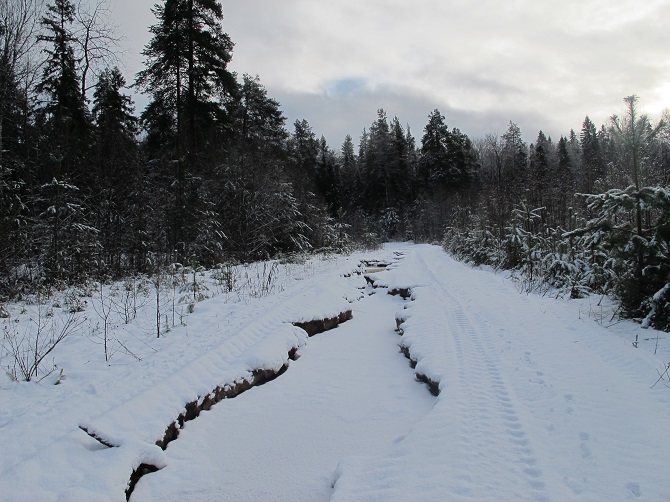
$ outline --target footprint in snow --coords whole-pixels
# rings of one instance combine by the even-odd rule
[[[589,447],[587,446],[587,442],[590,438],[589,434],[585,432],[581,432],[580,435],[581,442],[580,445],[581,455],[583,459],[589,458],[591,455],[591,451]]]
[[[632,493],[635,497],[640,497],[641,495],[641,489],[639,483],[631,482],[626,484],[626,489]]]

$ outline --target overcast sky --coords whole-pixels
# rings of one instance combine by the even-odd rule
[[[540,129],[556,140],[574,128],[578,134],[586,114],[599,126],[611,115],[623,111],[623,96],[638,94],[641,108],[655,118],[670,105],[670,0],[404,0],[223,0],[224,16],[223,27],[235,44],[231,69],[239,73],[258,74],[270,96],[279,101],[291,133],[295,119],[307,119],[317,136],[323,134],[332,148],[338,150],[348,132],[357,144],[363,129],[375,121],[378,108],[384,108],[390,120],[396,115],[404,125],[408,123],[419,141],[429,113],[438,107],[450,127],[457,127],[474,139],[489,133],[504,133],[510,120],[519,124],[525,139],[532,142]],[[150,10],[155,0],[109,0],[115,22],[126,39],[125,70],[129,82],[142,67],[141,51],[149,38],[147,27],[156,21]],[[139,109],[147,103],[138,98]]]

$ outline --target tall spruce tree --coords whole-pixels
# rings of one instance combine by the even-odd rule
[[[517,124],[510,122],[507,130],[502,136],[502,161],[504,190],[506,202],[506,211],[509,216],[512,209],[517,203],[525,197],[527,184],[527,174],[528,150],[526,145],[522,138],[520,129]]]
[[[574,197],[573,161],[570,152],[569,142],[566,137],[561,136],[557,145],[557,168],[554,176],[555,180],[552,184],[554,192],[553,198],[556,202],[556,211],[555,220],[558,225],[566,229],[569,224],[569,209]]]
[[[360,189],[361,181],[357,158],[355,154],[355,148],[352,137],[347,134],[341,148],[339,159],[342,184],[341,199],[343,209],[345,212],[355,210],[359,203],[358,196]]]
[[[319,143],[319,151],[317,159],[316,172],[316,186],[328,209],[329,214],[332,218],[336,218],[341,207],[340,184],[340,170],[336,160],[335,155],[330,149],[324,136],[321,136]]]
[[[390,132],[391,136],[391,156],[388,171],[388,179],[387,184],[390,197],[390,205],[402,212],[406,203],[410,201],[412,190],[412,183],[411,166],[413,146],[410,141],[411,135],[406,134],[397,116],[391,122]]]
[[[212,129],[222,125],[227,119],[226,101],[220,98],[233,95],[237,87],[235,76],[227,69],[232,57],[233,44],[228,35],[224,33],[220,24],[223,18],[223,9],[217,0],[165,0],[164,4],[154,6],[153,11],[159,22],[149,28],[153,36],[142,53],[146,56],[146,68],[137,75],[137,85],[152,96],[152,102],[162,103],[163,112],[171,115],[180,154],[195,155],[212,142]]]
[[[649,261],[654,261],[654,256],[647,256],[651,247],[649,243],[651,231],[647,227],[650,220],[653,206],[643,199],[642,189],[647,182],[647,159],[648,149],[652,140],[668,126],[662,119],[654,126],[646,114],[639,114],[637,107],[638,97],[633,95],[623,98],[627,106],[625,117],[621,118],[615,115],[611,117],[611,130],[619,146],[621,162],[627,167],[632,185],[629,189],[627,196],[634,201],[634,231],[630,239],[630,246],[635,252],[636,257],[634,271],[634,280],[629,285],[629,295],[635,300],[628,300],[628,303],[640,301],[648,287],[644,278],[645,267]]]
[[[44,67],[42,78],[36,90],[44,96],[44,104],[38,112],[38,121],[45,130],[46,141],[41,150],[45,152],[42,180],[47,181],[68,177],[84,187],[91,179],[84,167],[84,158],[89,145],[91,123],[89,114],[80,92],[73,46],[73,37],[71,30],[75,9],[74,4],[69,0],[54,0],[53,4],[48,6],[46,16],[42,18],[44,33],[39,36],[40,40],[49,44],[44,50],[47,57]]]
[[[378,214],[383,209],[390,206],[389,177],[388,173],[389,163],[392,154],[391,149],[391,139],[390,130],[385,110],[379,109],[377,113],[377,119],[369,128],[364,156],[361,157],[364,184],[363,189],[364,208],[370,212]]]
[[[131,98],[120,93],[125,86],[125,80],[118,68],[103,70],[95,88],[92,112],[95,120],[95,148],[93,158],[96,171],[96,201],[97,227],[101,233],[100,240],[105,251],[106,263],[118,275],[124,271],[123,257],[132,244],[135,219],[134,211],[136,190],[139,179],[139,150],[136,138],[138,131],[138,121],[134,114],[134,108]]]
[[[81,95],[74,54],[71,27],[74,17],[74,4],[68,0],[54,0],[41,20],[44,30],[39,39],[47,44],[44,50],[46,57],[42,78],[36,89],[45,100],[37,115],[37,125],[42,131],[42,141],[39,147],[41,153],[37,196],[34,200],[36,220],[34,224],[38,246],[42,253],[39,258],[48,280],[82,281],[97,271],[99,247],[96,229],[91,222],[89,204],[94,176],[87,162],[91,139],[91,125],[90,114]]]
[[[220,213],[226,215],[226,231],[230,253],[243,260],[248,260],[270,256],[280,251],[288,251],[306,247],[304,219],[307,215],[305,199],[312,193],[297,194],[288,175],[289,154],[287,145],[288,133],[284,127],[285,119],[277,101],[270,97],[257,76],[245,75],[232,107],[233,133],[230,156],[227,163],[224,188],[220,205]],[[309,138],[309,127],[304,127]]]
[[[152,8],[158,22],[150,28],[152,37],[142,53],[146,56],[146,68],[137,75],[136,84],[153,98],[141,116],[148,134],[147,143],[151,157],[163,157],[163,166],[172,168],[174,202],[171,210],[169,248],[177,250],[178,258],[184,259],[190,242],[197,238],[196,219],[206,211],[210,214],[209,204],[200,198],[208,191],[203,176],[209,166],[208,158],[215,158],[222,140],[220,134],[228,119],[227,104],[238,88],[235,76],[227,69],[232,57],[233,43],[220,27],[224,11],[217,0],[167,0],[162,4],[158,4]]]
[[[316,165],[319,146],[316,136],[307,120],[303,119],[294,121],[294,131],[289,141],[290,155],[291,155],[290,170],[297,195],[303,197],[307,192],[315,190],[316,174]]]
[[[579,190],[583,193],[594,193],[596,190],[596,182],[604,177],[605,173],[605,167],[603,155],[597,130],[595,124],[586,116],[581,128],[580,139],[580,143],[582,155],[581,170],[581,174],[579,182]]]
[[[419,165],[421,172],[421,178],[426,188],[435,189],[445,191],[462,188],[474,180],[476,165],[473,148],[468,137],[455,128],[450,132],[443,116],[437,108],[429,116],[428,122],[424,129],[421,151],[422,155]]]
[[[539,131],[535,145],[531,145],[531,150],[529,166],[530,174],[530,205],[537,208],[546,206],[550,202],[548,199],[548,189],[550,177],[550,158],[553,146],[551,142],[542,131]]]

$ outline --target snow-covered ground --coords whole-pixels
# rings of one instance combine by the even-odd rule
[[[127,325],[121,317],[123,292],[106,288],[87,299],[85,323],[50,354],[60,369],[39,382],[0,382],[0,500],[123,500],[130,473],[142,462],[162,468],[140,479],[130,500],[333,500],[337,501],[442,500],[670,500],[670,481],[663,453],[670,451],[670,389],[667,375],[657,383],[670,360],[670,340],[665,333],[642,329],[635,323],[612,320],[606,299],[564,300],[521,294],[504,275],[470,268],[451,259],[437,246],[393,244],[378,252],[274,266],[263,264],[235,271],[238,289],[221,286],[226,281],[195,277],[210,288],[188,316],[188,298],[180,306],[178,293],[163,295],[161,312],[170,331],[156,339],[154,294],[149,286],[136,317]],[[289,369],[273,381],[221,402],[185,425],[178,438],[164,451],[154,444],[189,401],[200,401],[215,388],[250,379],[253,369],[278,370]],[[293,322],[336,316],[349,308],[354,318],[336,329],[308,338]],[[35,305],[7,305],[11,318],[2,320],[5,333],[21,334],[35,313]],[[389,268],[368,274],[376,289],[355,273],[363,257],[394,261]],[[413,377],[417,372],[440,386],[437,398]],[[106,324],[114,356],[106,363],[101,342]],[[99,316],[105,297],[115,298],[115,316]],[[78,428],[82,424],[116,446],[105,447]],[[411,291],[411,300],[385,294],[394,288]],[[414,370],[397,350],[400,343],[416,363]],[[300,359],[289,360],[290,349],[299,348]],[[5,353],[0,363],[5,368],[12,362]],[[401,321],[402,336],[395,332],[396,318]]]

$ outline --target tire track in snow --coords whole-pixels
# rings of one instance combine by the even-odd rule
[[[332,502],[430,500],[521,500],[547,501],[547,481],[529,434],[520,402],[510,388],[499,356],[500,334],[467,309],[461,299],[453,294],[448,285],[454,283],[454,278],[447,275],[448,270],[424,261],[422,250],[413,251],[403,261],[399,274],[378,279],[381,286],[401,288],[411,286],[414,302],[406,304],[406,310],[395,316],[402,321],[403,340],[400,345],[407,347],[416,362],[416,371],[439,384],[440,394],[431,412],[418,422],[407,437],[398,442],[392,455],[373,458],[346,458],[338,467]]]
[[[183,431],[183,439],[172,444],[166,451],[169,462],[164,469],[140,482],[131,500],[222,500],[253,501],[258,500],[327,501],[330,496],[333,469],[344,456],[388,452],[418,419],[427,414],[435,400],[412,380],[410,371],[395,344],[397,337],[393,330],[393,313],[398,307],[399,299],[380,294],[367,297],[356,305],[353,319],[335,330],[311,339],[301,351],[301,356],[282,377],[262,387],[255,388],[202,414],[198,420],[187,424]],[[202,462],[203,456],[212,462]]]
[[[484,455],[487,459],[496,458],[500,464],[515,471],[521,483],[535,492],[530,496],[536,500],[548,500],[542,492],[546,486],[541,468],[515,404],[514,397],[510,392],[502,376],[500,359],[496,355],[490,329],[471,315],[420,255],[419,257],[425,276],[430,279],[431,288],[443,307],[447,320],[447,333],[453,340],[458,368],[458,391],[450,394],[455,397],[452,405],[457,407],[460,425],[459,437],[460,449],[454,454],[471,457]],[[455,383],[447,381],[443,383],[447,388]],[[528,497],[528,493],[525,489],[519,496]],[[472,479],[472,473],[461,477]],[[476,493],[476,486],[469,490]]]
[[[542,482],[546,486],[522,493],[524,499],[550,497],[554,500],[581,500],[588,501],[642,499],[653,500],[669,500],[667,469],[650,459],[663,458],[667,443],[667,398],[656,394],[642,378],[651,366],[640,363],[647,357],[603,328],[579,317],[575,308],[567,303],[519,293],[514,286],[502,278],[483,271],[473,270],[446,257],[440,260],[426,254],[446,296],[456,296],[447,287],[452,284],[459,295],[453,301],[483,328],[472,333],[483,347],[483,358],[488,357],[503,378],[513,412],[517,416],[528,441],[528,445],[515,445],[516,455],[527,453],[533,466],[510,469],[516,478]],[[496,467],[482,466],[491,475],[495,475]],[[459,364],[472,364],[472,359],[465,357]],[[500,459],[511,463],[514,454]],[[539,472],[537,480],[531,478]]]

